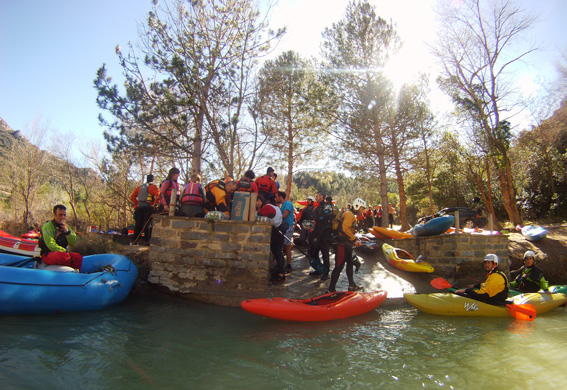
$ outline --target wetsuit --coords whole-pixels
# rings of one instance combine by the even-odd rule
[[[548,283],[544,277],[542,271],[534,265],[530,267],[523,266],[520,270],[520,275],[518,275],[514,281],[510,283],[510,287],[511,287],[523,292],[536,292],[541,289],[546,290],[549,288]]]
[[[346,272],[349,284],[349,287],[356,287],[353,276],[354,272],[353,253],[353,248],[356,240],[355,233],[357,219],[349,209],[343,213],[342,230],[335,245],[335,266],[332,272],[329,288],[329,292],[335,292],[336,284],[345,265],[347,266]]]
[[[330,248],[330,239],[332,228],[332,221],[334,217],[333,212],[333,207],[332,203],[323,202],[315,209],[314,214],[315,225],[312,233],[310,236],[311,239],[310,244],[310,250],[309,254],[311,258],[319,259],[319,252],[321,252],[321,256],[323,260],[323,264],[327,269],[327,273],[330,268],[329,252]]]

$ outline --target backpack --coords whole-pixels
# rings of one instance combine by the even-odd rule
[[[272,189],[271,183],[271,179],[269,175],[264,175],[257,179],[256,182],[259,191],[261,191],[268,194],[271,194],[271,187]]]
[[[154,202],[154,196],[149,194],[149,189],[150,183],[145,183],[140,186],[140,188],[139,193],[137,198],[138,202],[143,202],[150,203],[150,204]]]
[[[238,181],[236,192],[237,191],[248,192],[252,192],[252,188],[251,181],[248,179],[244,178]]]
[[[335,233],[341,233],[342,231],[342,225],[344,218],[343,219],[344,210],[343,210],[339,212],[332,221],[332,232]]]

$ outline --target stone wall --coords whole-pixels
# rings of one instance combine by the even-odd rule
[[[384,241],[393,246],[406,250],[415,257],[423,255],[425,260],[433,266],[437,275],[456,280],[479,279],[484,280],[486,273],[482,267],[482,260],[486,254],[491,253],[496,254],[500,260],[499,269],[508,274],[510,268],[508,235],[449,234],[448,235],[390,240]]]
[[[209,219],[160,216],[155,216],[149,257],[150,267],[148,278],[149,282],[168,289],[172,292],[184,295],[191,299],[223,305],[238,305],[243,299],[259,296],[265,296],[268,288],[268,280],[270,253],[271,224],[263,222],[222,221]]]

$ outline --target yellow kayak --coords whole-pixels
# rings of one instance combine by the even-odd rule
[[[428,263],[424,261],[415,260],[412,255],[403,249],[395,248],[392,246],[387,244],[383,244],[382,249],[385,256],[388,260],[390,264],[399,269],[410,272],[421,272],[430,273],[434,272],[434,268]]]
[[[413,294],[408,293],[403,296],[411,305],[426,313],[441,315],[456,316],[474,316],[505,317],[510,316],[510,312],[505,305],[492,305],[451,293]],[[516,305],[529,304],[533,305],[538,315],[545,313],[567,302],[567,296],[561,293],[527,293],[510,298]]]
[[[375,226],[369,230],[372,233],[379,238],[383,237],[383,239],[396,239],[413,238],[414,236],[413,235],[408,233],[402,232],[392,229],[381,227]]]

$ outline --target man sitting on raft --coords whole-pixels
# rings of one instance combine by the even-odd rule
[[[464,296],[490,304],[504,304],[508,296],[508,280],[504,273],[498,270],[498,266],[499,260],[497,255],[493,254],[487,254],[483,261],[483,265],[486,271],[488,272],[486,281],[483,283],[469,286],[465,289],[456,290],[455,293]]]
[[[74,246],[77,241],[76,233],[67,225],[66,218],[66,207],[62,205],[56,205],[53,209],[53,220],[46,222],[41,229],[41,235],[38,244],[41,250],[40,254],[44,264],[51,265],[62,265],[71,267],[80,271],[82,266],[83,258],[79,253],[69,252],[67,250],[68,245]]]

